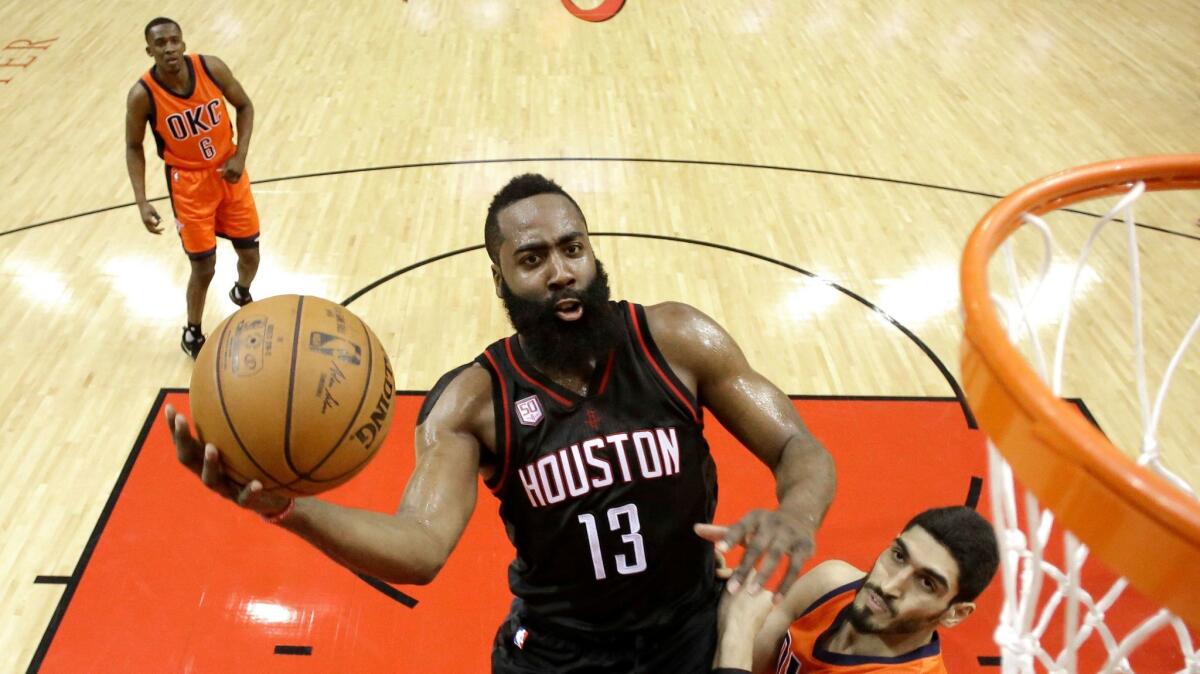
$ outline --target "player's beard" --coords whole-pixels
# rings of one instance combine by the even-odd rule
[[[880,618],[865,607],[860,609],[854,602],[848,607],[846,617],[854,629],[861,634],[874,634],[878,635],[893,634],[909,634],[917,632],[929,625],[929,621],[911,617],[896,620],[896,610],[889,600],[885,599],[885,603],[892,615],[884,618],[893,620],[884,624],[872,623],[873,617],[877,622]],[[880,597],[884,596],[877,586],[869,586],[878,593]],[[865,583],[859,592],[863,592],[868,587]]]
[[[527,355],[540,369],[553,372],[580,372],[596,362],[618,344],[624,334],[624,326],[617,311],[609,302],[610,292],[607,275],[602,264],[597,259],[595,279],[583,290],[563,289],[544,301],[522,299],[515,295],[505,282],[501,282],[501,296],[510,321],[521,338],[521,343]],[[555,304],[564,299],[577,299],[583,306],[582,316],[576,321],[563,321],[555,314]]]

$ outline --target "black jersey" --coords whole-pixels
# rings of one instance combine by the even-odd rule
[[[567,628],[612,631],[640,630],[668,625],[715,599],[713,547],[693,533],[693,523],[711,521],[716,502],[715,466],[704,437],[702,408],[673,373],[649,333],[643,307],[622,301],[611,305],[624,318],[624,338],[611,354],[599,361],[584,398],[541,375],[525,356],[515,335],[494,343],[476,360],[492,375],[498,468],[486,484],[501,501],[500,513],[517,554],[509,569],[509,584],[522,612],[539,620]]]

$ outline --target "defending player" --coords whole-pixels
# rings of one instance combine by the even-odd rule
[[[991,581],[999,562],[997,544],[992,524],[970,508],[959,506],[927,510],[913,518],[878,558],[868,574],[843,561],[831,560],[816,566],[796,582],[780,604],[774,607],[770,595],[743,591],[724,595],[720,611],[720,645],[716,660],[716,671],[731,674],[749,670],[761,674],[865,674],[879,672],[919,674],[946,674],[936,629],[956,626],[974,611],[976,599]],[[721,540],[722,527],[698,526],[697,531],[710,540]]]

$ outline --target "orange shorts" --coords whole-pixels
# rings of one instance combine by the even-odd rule
[[[168,189],[179,235],[188,257],[194,260],[202,259],[216,253],[216,235],[230,240],[235,248],[257,248],[259,238],[259,220],[247,173],[243,172],[238,182],[232,184],[224,180],[215,168],[189,170],[167,166]]]

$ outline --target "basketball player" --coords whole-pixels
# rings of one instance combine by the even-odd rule
[[[477,359],[442,376],[426,399],[415,430],[416,466],[395,516],[340,507],[315,498],[288,500],[267,492],[257,480],[240,489],[223,476],[217,448],[199,446],[182,417],[167,409],[180,460],[214,490],[284,526],[350,568],[397,583],[430,583],[453,550],[475,506],[478,474],[500,501],[500,513],[516,552],[508,580],[516,598],[494,641],[493,672],[709,672],[716,643],[716,608],[719,597],[712,546],[691,533],[692,523],[711,521],[716,501],[715,467],[702,433],[705,406],[774,472],[779,508],[749,513],[725,534],[725,546],[745,541],[751,552],[731,582],[739,582],[759,558],[767,572],[785,560],[789,569],[779,589],[786,592],[812,550],[814,534],[833,496],[835,477],[830,455],[806,429],[787,396],[751,368],[730,335],[708,316],[685,304],[667,303],[649,307],[610,301],[606,272],[593,253],[583,212],[555,182],[529,173],[514,179],[492,199],[484,231],[496,293],[503,301],[517,334],[491,344]]]
[[[205,341],[201,325],[207,290],[215,271],[216,235],[231,240],[238,257],[238,280],[228,293],[231,300],[241,307],[253,301],[249,289],[259,266],[259,219],[244,166],[253,129],[254,109],[251,101],[226,64],[217,57],[186,54],[180,26],[171,19],[160,17],[149,22],[144,31],[147,52],[155,62],[128,93],[126,125],[126,163],[143,225],[153,234],[162,234],[161,217],[146,198],[143,141],[146,123],[150,124],[160,157],[164,160],[167,185],[179,235],[192,267],[187,289],[187,323],[180,345],[194,359]],[[237,111],[237,144],[234,140],[227,102]]]
[[[916,516],[879,556],[868,574],[845,562],[833,559],[816,566],[795,583],[782,602],[775,606],[768,595],[745,592],[724,595],[720,611],[720,644],[716,660],[717,671],[789,674],[901,672],[916,674],[946,674],[936,628],[956,626],[973,612],[975,598],[986,588],[998,566],[998,549],[992,525],[972,509],[961,506],[927,510]],[[722,527],[697,525],[697,532],[713,540],[720,540]]]

